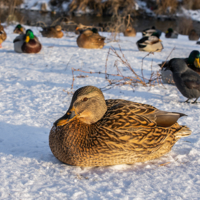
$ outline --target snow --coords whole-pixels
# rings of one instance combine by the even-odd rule
[[[182,12],[177,15],[178,16],[186,16],[191,18],[192,20],[200,22],[200,10],[187,10],[182,7],[181,10]]]
[[[182,138],[177,142],[169,153],[158,159],[147,162],[130,165],[124,165],[101,167],[89,167],[85,168],[71,166],[61,163],[52,155],[48,143],[49,132],[55,120],[62,116],[69,106],[72,96],[66,92],[71,91],[72,75],[72,68],[88,71],[104,71],[108,50],[112,45],[120,54],[119,45],[128,61],[137,73],[141,71],[142,59],[147,53],[138,51],[135,42],[141,38],[141,32],[134,38],[126,38],[121,35],[118,42],[110,42],[102,49],[93,50],[77,48],[76,37],[73,33],[69,34],[75,37],[65,37],[61,39],[53,39],[43,38],[36,27],[25,27],[32,29],[43,45],[42,51],[38,54],[19,54],[13,51],[13,39],[17,36],[12,33],[14,26],[8,26],[5,30],[8,35],[7,40],[2,44],[3,48],[0,51],[0,137],[0,199],[12,200],[19,199],[37,199],[41,200],[54,199],[93,199],[97,200],[108,199],[148,199],[199,199],[200,195],[200,139],[199,135],[200,125],[200,104],[190,104],[182,103],[185,99],[174,85],[168,85],[151,87],[144,87],[140,85],[134,88],[128,86],[116,87],[104,91],[105,99],[118,98],[150,104],[162,110],[185,113],[189,116],[180,119],[178,123],[189,126],[193,133],[188,137]],[[179,35],[178,39],[165,39],[163,34],[161,38],[164,48],[162,52],[147,56],[144,60],[143,66],[145,75],[151,74],[151,62],[153,58],[152,67],[154,71],[160,70],[158,64],[165,60],[174,46],[175,48],[169,59],[175,57],[187,57],[192,50],[199,49],[195,41],[189,41],[187,36]],[[103,75],[95,74],[87,74],[75,72],[75,75],[89,75],[85,78],[75,78],[74,89],[87,85],[93,85],[102,88],[108,84]],[[116,73],[113,64],[117,58],[109,55],[108,62],[108,73]],[[119,64],[121,71],[126,75],[131,75],[125,66]],[[108,36],[106,32],[101,35]]]

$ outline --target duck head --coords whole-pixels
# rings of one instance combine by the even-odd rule
[[[56,25],[55,28],[56,31],[61,31],[62,29],[63,28],[59,25]]]
[[[22,24],[18,24],[15,29],[17,29],[23,32],[24,31],[22,26],[20,25]]]
[[[70,106],[68,110],[64,116],[57,120],[54,124],[56,126],[62,126],[68,123],[74,119],[76,118],[80,120],[82,122],[88,124],[92,124],[96,122],[102,118],[107,110],[107,108],[105,100],[102,91],[96,87],[92,86],[84,86],[86,87],[79,88],[74,94],[72,98]]]
[[[193,50],[190,54],[188,58],[188,62],[189,64],[193,64],[196,68],[200,68],[200,59],[199,61],[200,57],[200,52],[197,50]]]
[[[171,28],[167,28],[169,29],[165,32],[168,33],[172,33],[173,31],[173,29]]]
[[[34,39],[34,35],[32,31],[33,30],[28,29],[26,32],[26,36],[25,41],[27,43],[32,39]]]

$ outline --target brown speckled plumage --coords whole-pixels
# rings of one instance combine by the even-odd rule
[[[82,48],[95,49],[99,49],[100,47],[100,49],[104,47],[104,43],[105,37],[100,36],[98,33],[93,33],[92,30],[86,29],[88,30],[86,30],[78,36],[77,41],[77,45]]]
[[[7,36],[6,31],[5,33],[4,29],[2,25],[0,25],[0,46],[2,43],[3,42],[6,40]]]
[[[183,114],[177,113],[170,113],[159,110],[152,106],[119,99],[113,100],[111,99],[106,101],[107,110],[101,119],[94,123],[90,124],[83,123],[81,113],[63,126],[56,126],[59,121],[64,118],[59,119],[52,128],[49,137],[49,144],[52,152],[57,159],[67,164],[79,166],[101,166],[121,164],[132,164],[136,162],[142,162],[157,158],[170,151],[175,142],[181,137],[188,136],[191,132],[188,127],[179,125],[176,121]],[[79,95],[71,103],[69,111],[73,106],[78,107],[82,101],[84,105],[88,100],[88,105],[91,105],[88,99],[86,102],[80,100]],[[164,128],[166,119],[170,121],[174,114],[175,118],[171,120],[172,125]],[[101,94],[98,95],[94,97],[100,99]],[[100,112],[97,107],[96,108],[95,112]],[[86,94],[81,94],[85,99]],[[86,105],[84,109],[90,109]]]
[[[136,30],[132,27],[128,27],[124,32],[124,36],[133,37],[137,36],[136,35]]]
[[[41,30],[41,34],[44,36],[42,37],[55,38],[62,38],[64,34],[63,35],[62,28],[60,25],[56,25],[58,26],[44,27],[42,32]]]

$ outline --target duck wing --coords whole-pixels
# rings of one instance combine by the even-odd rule
[[[98,121],[98,132],[101,134],[98,134],[98,142],[103,146],[105,146],[111,150],[128,150],[143,154],[148,155],[157,151],[163,148],[161,152],[165,152],[170,150],[174,143],[181,137],[188,136],[191,132],[187,127],[181,126],[176,122],[180,116],[184,116],[184,114],[178,113],[172,113],[159,110],[152,106],[148,105],[125,101],[119,100],[122,101],[118,103],[109,108],[102,120]]]
[[[176,123],[178,119],[182,116],[184,116],[184,114],[180,113],[161,111],[150,105],[137,103],[129,101],[123,100],[117,100],[113,101],[106,101],[108,108],[108,109],[102,120],[103,127],[104,126],[114,130],[134,130],[144,128],[151,128],[159,126],[160,127],[169,127]]]

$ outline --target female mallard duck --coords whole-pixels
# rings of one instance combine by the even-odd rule
[[[124,32],[124,36],[133,37],[137,36],[136,35],[136,30],[132,27],[131,26],[127,27],[127,28]]]
[[[189,40],[197,41],[199,38],[199,36],[195,30],[194,29],[190,31],[188,36],[189,38]]]
[[[4,42],[6,40],[7,36],[6,31],[5,33],[4,28],[1,24],[0,27],[0,48],[2,48],[2,42]]]
[[[40,52],[40,51],[42,47],[42,46],[38,39],[29,28],[26,32],[26,34],[21,34],[15,38],[13,42],[14,44],[14,50],[19,53],[36,53]]]
[[[77,45],[82,48],[95,49],[102,48],[104,47],[104,43],[105,37],[100,36],[97,29],[95,28],[91,28],[93,29],[87,29],[83,31],[81,31],[81,32],[77,39]]]
[[[58,26],[45,27],[44,26],[43,31],[40,31],[43,37],[54,38],[62,38],[64,34],[63,35],[62,28],[60,25],[56,25]]]
[[[197,50],[193,50],[190,54],[188,58],[182,58],[188,66],[188,67],[196,72],[200,75],[200,52]],[[162,79],[164,83],[173,84],[175,84],[173,78],[172,72],[171,71],[169,66],[168,68],[169,62],[172,60],[167,61],[164,65],[164,63],[158,65],[161,67],[162,67],[161,72]],[[179,63],[181,64],[181,62],[176,62]],[[180,59],[179,57],[178,59]]]
[[[171,28],[168,28],[168,29],[165,34],[165,37],[168,38],[178,38],[178,33]]]
[[[13,32],[13,33],[20,34],[25,34],[26,31],[24,27],[22,26],[20,25],[22,24],[18,24],[15,28]]]
[[[152,28],[148,28],[142,31],[143,38],[145,36],[150,36],[154,33],[156,32],[158,35],[158,37],[160,37],[162,33],[160,30],[156,30],[156,29],[153,25]]]
[[[146,36],[139,40],[138,40],[136,44],[137,44],[139,50],[141,51],[154,52],[158,52],[162,51],[163,47],[163,46],[160,39],[159,40],[159,36],[156,31],[155,33],[154,33],[150,36]]]
[[[50,132],[49,139],[49,144],[52,152],[57,159],[69,165],[84,166],[101,166],[123,164],[132,164],[136,162],[142,162],[157,158],[169,152],[174,144],[182,137],[189,136],[191,132],[188,127],[179,125],[176,121],[185,114],[171,112],[161,111],[150,105],[132,102],[130,101],[118,99],[110,99],[105,101],[103,94],[97,87],[91,86],[86,86],[78,89],[74,94],[69,108],[65,115],[56,121]]]

